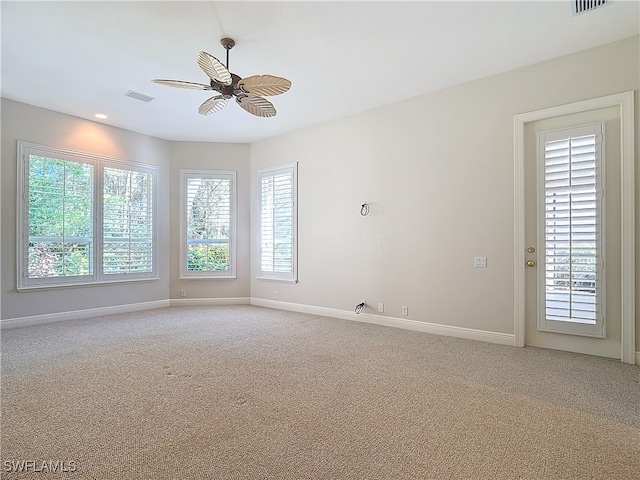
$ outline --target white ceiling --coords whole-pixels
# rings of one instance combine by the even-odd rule
[[[640,1],[615,0],[595,11],[573,17],[570,1],[532,2],[505,1],[313,2],[294,1],[222,2],[130,2],[114,1],[56,2],[1,1],[2,28],[1,87],[2,97],[97,121],[93,116],[98,111],[110,116],[103,123],[169,140],[220,142],[253,142],[354,114],[436,90],[633,36],[640,32]],[[218,41],[227,35],[237,41],[230,53],[230,70],[242,77],[267,73],[291,79],[293,85],[288,93],[270,98],[279,113],[273,118],[253,117],[231,101],[222,111],[203,118],[196,109],[212,92],[178,89],[151,83],[155,77],[209,83],[195,61],[199,50],[207,51],[225,63],[225,51]],[[148,104],[123,95],[130,89],[157,98]]]

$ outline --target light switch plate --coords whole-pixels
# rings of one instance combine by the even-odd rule
[[[486,268],[487,264],[487,257],[474,257],[474,266],[477,268]]]

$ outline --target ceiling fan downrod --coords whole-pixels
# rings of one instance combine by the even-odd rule
[[[235,46],[235,42],[233,39],[229,38],[223,38],[219,41],[226,50],[226,67],[229,71],[229,50]]]

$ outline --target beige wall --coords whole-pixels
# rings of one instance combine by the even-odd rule
[[[180,297],[180,290],[185,288],[188,298],[233,298],[250,296],[250,274],[249,145],[184,142],[170,142],[8,100],[2,99],[2,237],[2,319],[163,300]],[[18,293],[15,288],[16,140],[24,140],[45,145],[157,165],[159,169],[158,217],[159,221],[159,281],[89,287],[64,288]],[[209,169],[236,170],[238,184],[237,279],[194,280],[180,281],[179,276],[179,169]]]
[[[636,128],[640,123],[639,36],[617,43],[450,88],[334,122],[251,145],[239,145],[166,141],[2,99],[2,243],[2,319],[179,297],[180,289],[187,289],[187,298],[255,297],[271,300],[276,289],[281,301],[347,310],[363,299],[371,306],[384,301],[386,316],[400,317],[401,305],[409,306],[409,319],[513,334],[513,115],[629,90],[636,90]],[[15,291],[15,251],[16,139],[159,165],[160,177],[160,281],[129,285],[71,288],[25,293]],[[232,169],[238,171],[238,279],[179,281],[179,169]],[[256,253],[250,235],[256,219],[254,188],[258,168],[295,162],[299,162],[299,284],[255,280],[250,273]],[[636,191],[640,191],[639,140],[636,136]],[[473,268],[473,256],[487,256],[487,269]],[[637,345],[640,345],[640,295],[637,300]],[[370,202],[371,215],[360,217],[360,204]],[[640,286],[640,249],[636,248],[636,276]],[[640,213],[640,195],[636,195],[636,210]],[[636,232],[640,239],[640,220]]]
[[[169,297],[168,233],[169,229],[169,218],[161,213],[169,209],[169,157],[168,142],[151,137],[8,100],[2,99],[2,137],[1,152],[2,183],[1,250],[2,258],[1,315],[3,319],[163,300]],[[16,189],[17,139],[53,147],[69,149],[125,160],[137,161],[158,166],[159,256],[159,281],[80,287],[59,288],[17,293],[16,288]]]
[[[504,333],[513,333],[514,313],[514,192],[513,115],[620,92],[639,89],[639,36],[620,42],[450,88],[334,122],[252,145],[251,164],[253,182],[258,168],[298,161],[299,195],[299,284],[285,284],[252,279],[251,293],[254,298],[273,299],[277,289],[281,301],[350,310],[363,298],[370,306],[367,312],[375,314],[375,304],[384,302],[386,316],[401,317],[401,305],[408,305],[410,319]],[[473,267],[473,256],[487,256],[487,269]],[[359,216],[360,204],[366,201],[373,205],[369,217]],[[255,227],[256,206],[251,214]],[[640,324],[637,333],[640,346]]]
[[[169,213],[171,220],[170,251],[170,298],[175,299],[180,298],[180,290],[186,290],[186,298],[237,298],[250,296],[250,197],[249,186],[250,182],[249,165],[250,146],[245,144],[204,143],[192,142],[171,142],[170,147],[171,166],[170,173],[170,208]],[[225,170],[235,170],[237,182],[237,262],[235,279],[199,279],[179,280],[180,204],[180,169]]]

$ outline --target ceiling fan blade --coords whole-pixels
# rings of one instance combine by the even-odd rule
[[[201,104],[198,110],[200,114],[205,116],[219,111],[227,105],[229,98],[221,95],[212,97],[207,100]]]
[[[251,114],[261,117],[271,117],[276,115],[276,111],[272,103],[261,97],[257,96],[241,94],[237,96],[236,101],[241,107]]]
[[[291,86],[291,82],[285,78],[269,75],[255,75],[238,81],[238,85],[243,91],[254,95],[269,96],[281,94],[287,92]]]
[[[223,85],[231,85],[232,81],[231,73],[229,71],[219,60],[206,52],[202,51],[198,55],[197,62],[201,69],[214,81]]]
[[[175,87],[188,89],[205,90],[212,90],[212,87],[209,85],[199,83],[176,80],[159,79],[155,79],[151,81],[154,83]]]

